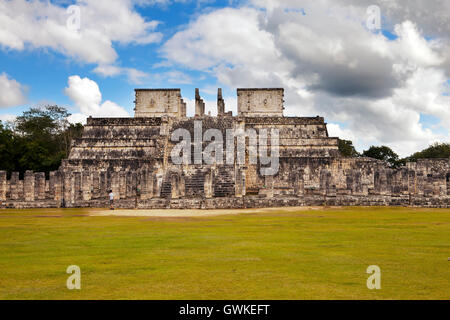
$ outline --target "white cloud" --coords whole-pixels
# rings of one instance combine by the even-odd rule
[[[207,69],[224,63],[257,65],[263,62],[271,62],[278,65],[277,52],[270,34],[258,28],[258,12],[252,9],[246,8],[239,9],[225,8],[201,16],[189,25],[187,29],[177,33],[169,40],[164,45],[162,50],[166,57],[172,61],[184,65],[197,69]]]
[[[110,77],[120,75],[126,75],[130,83],[135,84],[142,84],[144,79],[148,78],[149,74],[133,68],[118,67],[113,65],[98,65],[94,70],[94,72],[102,76],[106,77]]]
[[[5,72],[0,74],[0,108],[5,107],[17,106],[25,103],[26,99],[24,91],[25,91],[25,87],[15,80],[10,78]]]
[[[408,155],[426,146],[431,142],[448,138],[449,129],[443,126],[450,120],[448,89],[445,85],[448,79],[450,55],[448,36],[440,32],[424,34],[421,23],[425,24],[425,30],[432,32],[427,19],[399,13],[406,7],[395,7],[391,3],[402,4],[402,0],[378,1],[369,4],[386,4],[392,24],[392,33],[396,34],[397,39],[389,39],[379,32],[371,32],[365,27],[367,6],[356,1],[306,0],[301,2],[295,1],[254,0],[252,6],[244,6],[236,9],[226,8],[201,14],[164,44],[162,51],[167,60],[166,64],[179,65],[191,69],[207,71],[216,77],[219,83],[229,87],[285,87],[286,115],[308,116],[323,115],[331,124],[330,131],[348,138],[353,137],[354,143],[362,148],[375,144],[385,144],[395,148],[400,155]],[[439,130],[422,123],[422,115],[434,116],[441,121]],[[438,16],[439,21],[448,19],[448,12]],[[414,1],[423,12],[428,11]],[[432,1],[432,8],[438,1]]]
[[[0,114],[0,121],[2,121],[2,123],[8,122],[12,122],[15,121],[15,120],[17,116],[12,114]]]
[[[204,101],[205,105],[205,114],[207,115],[210,113],[212,117],[213,116],[217,116],[217,101],[215,100],[208,100],[202,97]],[[234,97],[225,97],[227,96],[223,97],[225,102],[225,112],[232,111],[235,116],[237,113],[237,99]],[[186,113],[188,117],[193,117],[195,114],[195,99],[189,99],[183,98],[187,106],[186,107]]]
[[[77,74],[68,78],[68,87],[65,88],[65,94],[74,102],[75,106],[79,109],[80,113],[76,113],[69,117],[69,122],[78,122],[85,123],[86,118],[90,116],[97,117],[128,117],[130,116],[126,110],[120,106],[108,100],[102,103],[102,96],[99,88],[96,82],[87,78],[80,78]]]
[[[121,44],[144,44],[160,41],[162,35],[154,31],[158,24],[158,21],[147,21],[138,13],[134,9],[134,1],[130,0],[117,1],[101,0],[77,0],[75,4],[80,7],[80,28],[77,32],[67,27],[67,21],[71,16],[64,7],[53,4],[49,1],[0,0],[0,47],[20,51],[26,48],[50,48],[63,54],[87,63],[112,64],[117,58],[117,54],[113,46],[114,41]]]
[[[356,137],[351,130],[346,129],[341,127],[339,124],[333,123],[328,123],[327,127],[328,131],[330,137],[339,137],[339,138],[352,141],[356,139]]]

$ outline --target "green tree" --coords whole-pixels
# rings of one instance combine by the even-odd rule
[[[368,157],[381,160],[386,161],[390,166],[395,167],[399,165],[399,156],[390,148],[386,146],[372,146],[367,150],[363,151],[362,155],[366,157]]]
[[[339,150],[342,156],[345,157],[357,157],[361,155],[358,153],[353,145],[352,141],[348,140],[343,140],[339,139]]]
[[[71,124],[66,120],[69,115],[66,109],[58,106],[46,106],[42,108],[31,108],[16,118],[12,130],[3,126],[0,127],[0,151],[2,151],[0,166],[0,170],[7,170],[9,173],[13,171],[18,171],[22,174],[27,170],[46,172],[57,170],[61,163],[61,160],[67,157],[69,152],[72,139],[81,136],[83,126],[80,124]]]
[[[436,143],[431,145],[427,148],[419,152],[414,153],[413,155],[408,158],[412,161],[416,161],[417,159],[430,158],[449,158],[450,156],[450,143]]]
[[[14,163],[15,159],[14,152],[14,136],[13,131],[8,128],[0,121],[0,162],[2,169],[10,172],[15,169]]]

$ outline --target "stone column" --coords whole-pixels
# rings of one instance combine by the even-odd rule
[[[198,88],[196,88],[195,91],[195,116],[199,116],[200,117],[204,116],[205,112],[205,104],[203,100],[204,99],[201,99]]]
[[[300,170],[296,176],[295,180],[296,180],[294,191],[296,195],[296,196],[301,197],[304,195],[304,170]]]
[[[218,88],[217,101],[217,112],[218,116],[222,116],[225,112],[225,104],[224,100],[222,96],[222,89],[220,88]]]
[[[179,197],[179,177],[176,175],[178,174],[172,174],[171,177],[171,198],[174,199],[178,199]]]
[[[377,194],[382,195],[386,195],[387,193],[387,182],[386,169],[381,168],[381,169],[376,171],[374,175],[374,188]]]
[[[24,199],[24,180],[19,180],[17,185],[18,195],[18,199],[23,201]]]
[[[18,200],[19,198],[19,172],[12,172],[10,182],[10,196],[11,200]]]
[[[54,171],[50,172],[49,186],[49,190],[50,198],[60,203],[62,199],[62,186],[61,175],[59,171]]]
[[[351,193],[349,194],[353,194],[355,189],[354,186],[354,181],[353,170],[349,169],[347,170],[345,170],[346,180],[346,189]]]
[[[72,174],[68,172],[67,171],[64,175],[64,182],[63,180],[64,188],[64,199],[66,206],[67,206],[72,203],[73,203],[73,181]]]
[[[132,172],[127,172],[126,177],[126,197],[130,199],[134,198],[134,194],[133,190],[135,186],[133,183],[133,176]]]
[[[99,172],[96,170],[92,172],[92,193],[91,198],[92,198],[96,199],[100,197],[100,181]]]
[[[127,187],[126,174],[124,171],[120,171],[119,174],[119,193],[120,199],[126,199],[127,195]]]
[[[153,172],[146,168],[143,172],[142,176],[141,177],[141,184],[142,188],[141,193],[141,199],[145,200],[147,199],[151,199],[153,196],[154,183],[153,180]],[[182,196],[181,193],[180,196]],[[181,184],[181,179],[180,182]]]
[[[145,200],[148,198],[148,194],[147,175],[148,173],[146,168],[144,168],[139,171],[140,189],[140,198],[141,200]]]
[[[446,175],[446,184],[447,192],[447,196],[450,196],[450,172],[447,172]]]
[[[179,186],[180,197],[183,198],[185,197],[185,176],[183,171],[180,175]]]
[[[69,203],[70,197],[70,183],[69,174],[66,172],[61,172],[61,193],[62,199],[60,199],[64,201],[65,206],[66,205]]]
[[[113,192],[115,196],[115,199],[120,199],[120,173],[118,172],[112,172],[111,175],[111,189]]]
[[[34,201],[35,199],[35,177],[33,172],[29,170],[28,169],[25,173],[24,178],[24,186],[23,184],[24,192],[24,200],[28,202]]]
[[[38,172],[34,174],[35,180],[35,199],[40,200],[45,200],[46,193],[45,192],[45,183],[46,181],[44,172]]]
[[[80,200],[82,200],[82,188],[81,173],[79,172],[75,172],[74,175],[74,199],[75,201]]]
[[[350,189],[352,194],[361,194],[363,189],[362,184],[361,178],[361,174],[359,170],[351,169],[349,171],[348,169],[347,182],[347,188],[349,191]],[[328,186],[327,184],[327,188],[329,188],[330,181],[327,180]],[[331,177],[332,176],[328,177],[331,178]]]
[[[241,197],[245,196],[245,171],[241,168],[236,166],[235,173],[235,196],[237,197]]]
[[[82,175],[82,182],[81,186],[82,194],[82,200],[85,201],[90,201],[92,197],[91,191],[92,187],[92,176],[90,172],[83,172]]]
[[[273,198],[274,196],[274,179],[272,175],[268,176],[265,176],[264,179],[265,189],[266,189],[264,193],[265,193],[267,198]]]
[[[0,202],[2,202],[6,201],[6,194],[7,188],[6,190],[7,184],[7,176],[6,171],[0,171]]]
[[[105,199],[108,195],[110,190],[112,190],[112,171],[108,169],[106,172],[106,189],[104,195]]]
[[[158,198],[160,197],[162,182],[163,178],[161,174],[155,173],[153,175],[153,198]]]
[[[205,198],[212,198],[214,193],[213,182],[213,170],[211,169],[210,168],[206,174],[205,173],[204,186],[204,190]]]
[[[109,190],[107,190],[107,176],[106,172],[100,172],[99,177],[99,192],[98,197],[102,199],[107,199],[105,198],[107,195]]]

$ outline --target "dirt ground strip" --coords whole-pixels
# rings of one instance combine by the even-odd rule
[[[184,210],[180,209],[154,209],[150,210],[138,209],[118,209],[114,210],[100,209],[95,209],[90,212],[90,216],[137,216],[160,217],[194,217],[224,215],[230,215],[248,213],[256,213],[278,211],[281,209],[284,211],[317,210],[324,209],[319,207],[291,207],[287,208],[264,208],[242,209],[228,209],[206,210],[188,209]]]

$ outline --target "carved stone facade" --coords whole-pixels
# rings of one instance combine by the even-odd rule
[[[158,90],[142,89],[136,91],[135,118],[89,118],[81,138],[74,141],[69,158],[64,160],[59,170],[51,173],[47,181],[43,173],[26,172],[22,180],[14,172],[8,181],[6,172],[0,170],[0,201],[2,207],[30,208],[35,207],[106,207],[108,203],[108,191],[113,190],[115,197],[115,206],[125,208],[226,208],[321,205],[393,205],[404,206],[449,207],[450,200],[450,159],[420,160],[397,169],[389,168],[385,162],[369,158],[343,158],[338,151],[338,138],[328,136],[326,124],[323,117],[283,117],[283,89],[238,89],[238,116],[225,112],[225,105],[220,90],[218,97],[218,117],[205,116],[204,103],[197,90],[196,95],[196,116],[191,118],[186,117],[186,106],[181,98],[180,89],[166,89]],[[172,141],[171,136],[176,129],[185,128],[194,139],[190,148],[195,149],[195,126],[201,126],[202,135],[209,129],[218,129],[225,137],[229,129],[254,130],[259,133],[262,129],[279,129],[279,169],[275,175],[261,175],[261,169],[266,165],[260,162],[251,163],[249,156],[252,147],[250,135],[245,141],[246,150],[244,163],[239,163],[236,154],[236,144],[230,145],[223,143],[224,155],[233,148],[233,158],[228,162],[209,164],[204,163],[174,164],[170,155],[177,142]],[[203,149],[209,142],[201,142]]]
[[[181,117],[186,117],[186,104],[181,97],[181,89],[135,89],[135,117],[160,117],[164,116]]]

